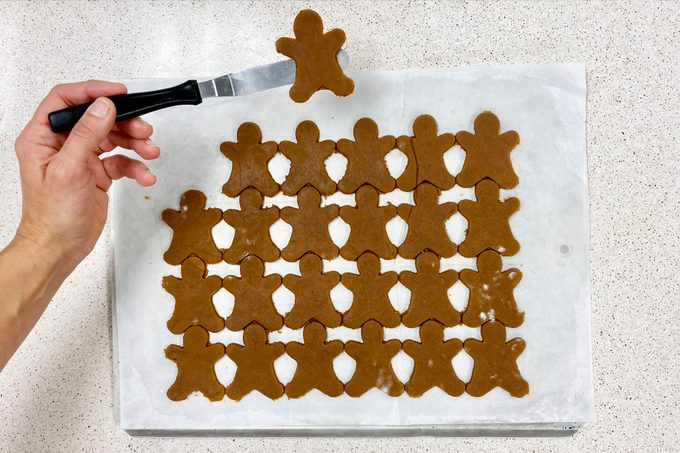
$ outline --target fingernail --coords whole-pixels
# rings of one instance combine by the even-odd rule
[[[146,144],[157,147],[159,147],[155,142],[150,139],[147,139],[146,142]]]
[[[109,109],[109,104],[105,100],[101,99],[97,99],[88,109],[91,114],[97,117],[105,117]]]
[[[153,130],[153,126],[151,124],[140,118],[139,118],[142,123],[149,128]]]

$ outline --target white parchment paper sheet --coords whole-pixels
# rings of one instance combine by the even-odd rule
[[[357,86],[352,96],[340,99],[327,92],[317,93],[307,104],[294,104],[288,97],[288,86],[242,98],[208,99],[198,106],[181,106],[146,115],[154,127],[154,140],[162,147],[162,157],[148,165],[159,177],[156,185],[145,190],[126,180],[114,185],[112,210],[115,257],[115,336],[118,364],[119,416],[123,429],[170,430],[337,427],[445,426],[479,424],[578,424],[593,419],[590,337],[588,204],[585,143],[585,70],[581,64],[472,67],[442,70],[420,70],[351,74]],[[519,307],[527,313],[522,327],[508,330],[508,337],[521,336],[528,344],[517,364],[530,385],[530,394],[520,400],[497,388],[483,397],[451,397],[435,388],[420,398],[390,398],[375,388],[360,398],[329,398],[315,390],[301,399],[272,401],[255,392],[238,402],[226,400],[215,403],[195,394],[184,402],[170,402],[165,393],[176,377],[176,365],[164,357],[165,346],[182,341],[165,328],[175,302],[160,286],[163,275],[179,275],[179,267],[170,266],[161,260],[173,233],[159,218],[164,208],[178,208],[180,194],[193,187],[206,193],[209,207],[238,208],[238,203],[220,192],[232,165],[219,151],[220,142],[234,140],[238,126],[246,120],[260,124],[264,140],[293,140],[296,125],[307,118],[317,122],[323,139],[352,138],[353,123],[364,115],[376,120],[382,134],[412,134],[411,123],[418,114],[429,113],[437,119],[441,132],[472,131],[475,116],[489,109],[500,117],[502,131],[515,129],[522,140],[511,156],[521,182],[516,189],[502,192],[502,197],[515,196],[521,200],[521,210],[511,218],[511,227],[522,247],[516,256],[504,258],[504,268],[517,267],[525,274],[515,293]],[[131,92],[164,87],[184,80],[134,80],[127,84]],[[455,243],[462,241],[467,222],[458,213],[446,224]],[[283,383],[291,380],[296,363],[285,355],[274,364]],[[454,360],[454,367],[463,380],[469,379],[473,360],[462,351]],[[226,357],[216,364],[218,377],[226,386],[234,376],[235,365]],[[413,361],[402,352],[392,361],[399,378],[408,379]],[[343,353],[334,363],[341,381],[350,379],[354,362]],[[399,284],[389,295],[396,308],[403,312],[408,304],[409,292]],[[290,234],[290,227],[280,220],[271,228],[274,241],[283,248]],[[274,295],[276,307],[284,314],[292,306],[293,295],[282,287]],[[444,156],[453,174],[460,170],[464,154],[457,145]],[[346,310],[351,302],[351,293],[339,286],[331,294],[338,310]],[[327,161],[328,171],[336,181],[343,174],[346,161],[338,154]],[[479,338],[479,330],[460,326],[446,330],[447,338]],[[441,201],[475,198],[473,190],[456,187],[441,195]],[[223,289],[214,298],[219,312],[228,316],[234,299]],[[288,172],[288,161],[278,154],[269,168],[279,182]],[[349,229],[339,218],[331,224],[331,234],[339,245],[346,241]],[[464,309],[468,292],[459,282],[449,292],[457,309]],[[381,262],[383,270],[414,270],[414,261],[400,259]],[[219,247],[229,246],[234,232],[223,223],[214,230]],[[395,176],[403,170],[406,158],[397,150],[388,155],[389,168]],[[267,263],[266,273],[299,273],[296,263]],[[389,223],[390,238],[397,244],[404,240],[406,227],[400,219]],[[272,341],[302,341],[301,331],[284,330],[270,334]],[[442,268],[475,268],[475,261],[456,256],[443,262]],[[337,259],[325,263],[325,269],[356,273],[356,264]],[[412,194],[397,191],[381,197],[381,204],[412,201]],[[387,338],[418,338],[417,329],[387,329]],[[329,338],[360,339],[359,330],[330,329]],[[242,334],[226,331],[211,335],[211,341],[241,342]],[[212,275],[238,274],[238,267],[225,264],[210,266]],[[324,201],[354,205],[353,196],[337,194]],[[265,204],[296,205],[294,198],[278,195]]]

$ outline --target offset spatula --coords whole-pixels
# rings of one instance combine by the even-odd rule
[[[109,97],[113,102],[116,108],[116,122],[124,121],[151,112],[172,106],[185,104],[196,105],[201,103],[203,99],[213,97],[245,95],[286,85],[293,84],[295,77],[295,63],[292,59],[282,61],[249,69],[239,72],[200,82],[189,80],[171,88],[113,96]],[[71,130],[87,109],[91,102],[49,113],[48,118],[53,132],[67,132]],[[338,62],[342,68],[346,67],[350,59],[344,50],[340,50],[337,55]]]

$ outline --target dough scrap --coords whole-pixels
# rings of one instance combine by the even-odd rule
[[[217,312],[213,304],[212,297],[222,286],[222,279],[217,276],[208,276],[205,263],[199,257],[191,256],[181,263],[181,279],[174,276],[163,276],[162,287],[175,298],[175,305],[172,317],[167,323],[168,330],[175,334],[180,334],[193,325],[199,325],[211,332],[220,332],[224,327],[224,320]]]
[[[248,187],[253,187],[266,196],[274,196],[279,190],[279,186],[274,180],[268,170],[268,163],[277,151],[277,144],[272,141],[261,143],[262,135],[258,124],[247,122],[240,125],[237,131],[237,142],[223,142],[220,146],[221,153],[232,162],[231,173],[228,180],[223,186],[222,190],[225,195],[232,197],[236,197]]]
[[[221,222],[222,210],[215,208],[204,209],[207,199],[203,193],[197,190],[188,190],[180,198],[180,210],[167,209],[162,212],[162,220],[173,229],[173,235],[171,243],[163,258],[168,264],[177,265],[192,255],[196,255],[205,262],[212,264],[220,262],[222,258],[222,253],[217,247],[213,239],[211,231],[214,226]]]
[[[215,363],[225,355],[225,346],[219,343],[210,344],[208,332],[200,326],[192,326],[183,335],[183,346],[173,345],[168,346],[165,350],[166,357],[176,363],[178,368],[176,380],[168,390],[167,395],[170,400],[179,401],[186,399],[190,394],[197,391],[201,393],[212,401],[218,401],[223,398],[225,391],[224,387],[220,384],[215,373]]]
[[[276,41],[276,51],[291,58],[296,62],[295,81],[289,92],[292,100],[299,103],[305,102],[317,91],[324,89],[330,90],[338,96],[347,96],[354,91],[354,82],[344,74],[337,60],[337,55],[346,39],[345,32],[338,28],[324,33],[322,19],[317,13],[309,9],[304,9],[296,16],[293,27],[295,38],[282,37]]]
[[[519,251],[520,247],[510,228],[509,217],[519,209],[520,204],[518,199],[513,197],[501,202],[499,198],[500,191],[498,185],[492,180],[484,179],[475,186],[476,201],[468,200],[461,200],[458,205],[459,212],[468,220],[468,227],[465,239],[458,247],[459,253],[465,257],[475,257],[485,250],[490,249],[494,250],[505,256],[510,256],[515,254]]]
[[[522,397],[529,393],[529,386],[520,373],[516,363],[517,358],[522,352],[526,345],[524,340],[520,338],[514,338],[507,342],[505,327],[499,321],[489,321],[481,326],[482,341],[475,339],[467,339],[464,343],[464,350],[475,360],[471,379],[466,386],[466,392],[472,396],[478,397],[484,395],[497,386],[505,390],[513,397]]]

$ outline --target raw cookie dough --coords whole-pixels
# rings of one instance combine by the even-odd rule
[[[397,215],[397,209],[394,205],[378,206],[379,198],[377,191],[372,186],[364,185],[355,193],[356,207],[348,206],[342,206],[339,211],[340,216],[351,228],[348,240],[340,250],[341,256],[347,260],[353,261],[363,253],[369,251],[384,259],[394,259],[397,254],[397,248],[389,240],[386,230],[386,223]]]
[[[466,386],[466,392],[472,396],[478,397],[484,395],[497,386],[505,390],[514,397],[522,397],[529,393],[529,386],[520,373],[516,363],[517,358],[525,348],[525,341],[520,338],[514,338],[506,343],[506,336],[505,327],[499,321],[489,321],[481,326],[482,341],[475,339],[467,339],[464,343],[464,350],[475,360],[471,379]]]
[[[281,250],[281,256],[284,260],[293,262],[298,260],[305,254],[310,252],[328,260],[335,258],[338,254],[339,250],[332,240],[329,231],[329,223],[337,217],[339,212],[338,206],[333,204],[321,207],[321,196],[315,188],[307,186],[300,191],[297,198],[299,208],[289,207],[282,208],[280,216],[283,221],[291,225],[292,229],[292,234],[288,244]]]
[[[329,195],[335,192],[337,187],[335,182],[328,176],[325,166],[325,161],[335,150],[335,141],[329,140],[319,141],[319,130],[314,122],[308,120],[302,122],[297,126],[296,133],[297,143],[283,140],[279,145],[279,150],[290,162],[290,170],[280,189],[286,195],[295,195],[306,185],[314,186],[322,195]]]
[[[362,326],[362,342],[350,341],[345,344],[345,352],[357,363],[352,377],[345,385],[345,392],[352,397],[359,397],[372,388],[377,388],[391,396],[395,397],[401,395],[404,390],[404,386],[397,378],[392,367],[391,360],[401,349],[401,341],[394,339],[384,342],[383,328],[376,321],[370,320]]]
[[[167,323],[168,329],[175,334],[180,334],[193,325],[199,325],[212,332],[220,332],[224,327],[224,320],[216,311],[211,298],[222,286],[222,279],[217,276],[207,276],[207,271],[205,263],[199,257],[191,256],[181,263],[181,278],[170,276],[163,277],[162,285],[165,290],[175,298],[175,305],[172,317]]]
[[[346,39],[345,32],[337,28],[323,34],[323,23],[321,17],[314,11],[307,9],[300,12],[295,19],[293,27],[295,38],[281,38],[276,41],[276,51],[291,58],[296,62],[295,81],[290,90],[290,98],[296,102],[305,102],[317,91],[321,89],[330,90],[338,96],[347,96],[353,92],[354,84],[352,80],[345,76],[337,60],[337,55]]]
[[[215,373],[215,363],[225,355],[225,346],[219,343],[210,344],[208,332],[200,326],[193,326],[186,331],[183,337],[183,347],[176,345],[170,345],[165,350],[166,357],[176,363],[178,368],[177,378],[171,387],[167,390],[167,395],[170,400],[179,401],[186,399],[190,394],[197,391],[201,393],[212,401],[218,401],[223,398],[225,391],[224,387],[220,384]]]
[[[519,135],[514,131],[510,131],[500,134],[500,121],[492,112],[486,111],[477,116],[474,123],[475,134],[461,130],[456,135],[456,140],[466,153],[464,164],[462,170],[456,177],[456,182],[463,187],[471,187],[486,177],[496,182],[499,186],[505,189],[511,189],[519,183],[519,179],[515,173],[510,158],[510,153],[519,143]]]
[[[408,231],[405,239],[398,249],[399,255],[408,259],[413,259],[422,252],[426,250],[432,251],[441,257],[451,257],[456,253],[457,247],[449,238],[446,228],[445,223],[457,210],[456,202],[448,202],[439,204],[438,200],[439,194],[439,189],[429,183],[423,183],[415,188],[414,199],[415,205],[405,204],[398,205],[397,214],[408,223]]]
[[[330,397],[336,397],[342,394],[344,390],[343,384],[337,377],[333,368],[333,361],[343,350],[343,344],[340,340],[326,341],[326,330],[320,323],[312,322],[305,326],[303,334],[304,338],[304,344],[297,342],[286,343],[286,352],[297,364],[294,376],[285,388],[286,395],[291,398],[298,398],[306,394],[313,389],[317,389]]]
[[[396,184],[394,179],[389,173],[385,159],[385,155],[395,148],[395,138],[391,136],[378,137],[378,125],[369,118],[360,118],[354,126],[354,141],[342,139],[337,142],[337,149],[339,153],[346,157],[348,162],[345,174],[338,183],[338,189],[342,192],[347,194],[356,192],[362,185],[369,184],[379,191],[385,193],[394,190]]]
[[[223,285],[226,290],[234,295],[234,304],[232,313],[227,317],[225,325],[229,330],[238,331],[242,329],[252,322],[258,323],[269,331],[279,330],[283,325],[283,319],[274,306],[271,294],[281,285],[281,276],[277,274],[264,276],[264,266],[261,260],[255,256],[249,256],[241,262],[240,269],[241,277],[229,276],[224,278]]]
[[[284,394],[284,387],[277,378],[273,364],[276,359],[283,355],[285,348],[282,342],[269,343],[265,329],[257,324],[252,324],[245,328],[243,335],[243,345],[233,343],[226,346],[226,354],[237,366],[236,373],[233,381],[226,389],[226,396],[230,399],[238,401],[252,391],[258,391],[271,399],[277,399]]]
[[[475,186],[476,201],[468,200],[461,200],[458,205],[459,212],[469,221],[465,240],[458,247],[459,253],[465,257],[475,257],[488,248],[494,250],[507,257],[516,254],[521,247],[512,234],[509,223],[509,217],[519,209],[520,204],[518,199],[513,197],[501,202],[499,198],[499,186],[491,180],[485,178]]]
[[[508,327],[515,328],[522,324],[524,317],[524,312],[519,312],[513,293],[514,289],[522,278],[522,274],[518,269],[512,268],[502,272],[502,258],[496,251],[488,250],[480,254],[477,259],[477,272],[470,269],[462,269],[459,274],[461,282],[469,289],[469,301],[466,309],[462,317],[463,323],[471,327],[478,327],[488,320],[496,320]]]
[[[431,115],[420,115],[415,120],[413,126],[414,137],[400,136],[397,141],[397,146],[408,157],[408,162],[404,171],[397,179],[397,187],[403,191],[410,191],[423,182],[429,182],[440,189],[445,190],[452,188],[455,183],[455,179],[446,168],[443,154],[455,144],[455,136],[449,132],[437,136],[438,126],[436,121]]]
[[[399,274],[399,280],[411,293],[409,307],[402,317],[403,324],[408,327],[416,327],[431,319],[437,320],[446,327],[456,326],[460,321],[460,314],[453,306],[446,291],[458,280],[457,272],[452,269],[439,273],[440,263],[438,256],[428,251],[419,255],[416,259],[416,273],[405,271]]]
[[[162,213],[162,220],[173,229],[173,236],[170,246],[163,257],[168,264],[177,265],[193,254],[197,256],[207,263],[217,263],[221,261],[223,255],[214,242],[211,232],[212,228],[220,222],[222,217],[222,210],[215,208],[204,209],[207,199],[202,192],[195,190],[189,190],[182,195],[180,201],[180,210],[165,209]]]
[[[223,193],[231,197],[235,197],[248,187],[253,187],[266,196],[274,196],[279,190],[279,186],[273,179],[268,169],[268,163],[277,151],[277,144],[272,141],[262,143],[261,131],[258,125],[250,122],[242,123],[237,132],[237,142],[223,142],[220,146],[221,153],[232,162],[231,174],[228,180],[223,186]]]
[[[412,357],[414,361],[414,369],[409,381],[405,385],[405,390],[410,397],[419,397],[435,386],[440,388],[449,395],[459,396],[465,392],[465,385],[457,376],[452,365],[452,360],[462,348],[462,342],[458,339],[451,339],[444,342],[444,327],[436,321],[427,321],[420,328],[420,342],[406,340],[402,347],[405,353]]]
[[[342,275],[341,282],[353,295],[352,304],[349,309],[343,316],[343,325],[352,329],[360,328],[366,321],[373,319],[385,327],[393,328],[398,326],[401,321],[401,317],[391,304],[388,295],[389,291],[398,281],[398,273],[392,272],[380,273],[380,261],[374,254],[367,252],[360,256],[357,263],[359,274],[346,273]]]
[[[239,200],[241,210],[228,210],[224,212],[223,217],[226,222],[235,229],[232,245],[224,251],[223,257],[226,262],[232,264],[237,264],[248,255],[254,255],[266,262],[272,262],[279,258],[280,252],[271,239],[269,228],[279,217],[279,208],[275,206],[263,209],[263,195],[254,188],[248,188],[241,193]]]
[[[314,320],[328,327],[339,327],[343,316],[335,310],[330,297],[330,292],[340,281],[340,275],[336,272],[323,272],[323,265],[321,259],[313,254],[305,254],[299,262],[301,276],[289,274],[283,278],[283,285],[295,295],[295,301],[291,311],[286,314],[284,318],[285,325],[293,329],[298,329],[304,326],[309,321]]]

